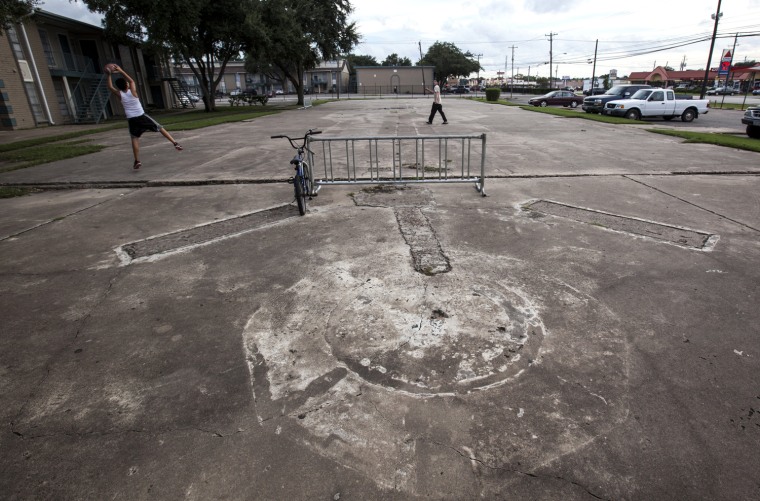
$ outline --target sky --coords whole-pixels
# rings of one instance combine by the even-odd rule
[[[423,55],[435,41],[452,43],[464,52],[480,55],[481,76],[494,77],[500,72],[548,77],[550,54],[556,77],[591,78],[596,41],[598,40],[595,74],[600,76],[616,69],[620,78],[634,71],[650,71],[656,66],[703,70],[707,63],[718,0],[639,0],[630,2],[585,0],[350,0],[354,10],[351,17],[363,39],[353,53],[373,56],[380,63],[392,52],[416,62],[420,59],[420,45]],[[717,67],[724,50],[733,48],[735,34],[739,34],[733,61],[760,60],[760,0],[721,0],[721,13],[711,67]],[[41,9],[100,26],[100,16],[90,13],[82,2],[63,0],[42,0]]]

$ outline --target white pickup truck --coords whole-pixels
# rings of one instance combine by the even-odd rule
[[[609,101],[601,112],[605,115],[619,116],[634,120],[639,120],[644,117],[661,117],[667,121],[679,116],[683,122],[691,122],[701,114],[709,112],[709,100],[691,99],[677,99],[674,91],[665,89],[641,89],[632,95],[630,99]]]

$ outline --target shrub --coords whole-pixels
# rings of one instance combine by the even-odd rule
[[[498,101],[501,93],[501,90],[498,88],[487,88],[485,91],[486,96],[486,100],[494,102]]]

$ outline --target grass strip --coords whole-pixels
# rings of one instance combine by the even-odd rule
[[[28,195],[34,191],[34,190],[30,188],[14,187],[0,187],[0,199],[10,198]]]
[[[650,132],[671,136],[684,138],[686,143],[698,143],[709,144],[739,149],[756,152],[760,152],[760,140],[740,136],[732,134],[718,133],[708,133],[666,129],[646,129]]]
[[[484,98],[477,97],[470,97],[472,98],[467,98],[474,101],[481,102],[488,104],[495,104],[507,106],[520,106],[519,104],[508,101],[509,100],[500,99],[497,101],[489,101]]]
[[[550,107],[540,107],[521,105],[520,108],[529,111],[554,115],[572,118],[577,118],[600,122],[615,124],[642,124],[642,122],[624,118],[591,113],[580,112],[575,110],[562,108]]]
[[[126,128],[126,122],[110,125],[109,126],[84,130],[68,133],[25,140],[4,144],[0,144],[0,154],[20,149],[29,148],[40,145],[46,145],[50,143],[72,139],[117,129]]]
[[[174,131],[183,131],[192,130],[228,123],[243,121],[257,118],[278,113],[281,110],[258,110],[256,111],[250,111],[232,114],[219,115],[213,114],[206,114],[202,117],[194,117],[190,119],[178,120],[162,120],[161,123],[167,130]]]

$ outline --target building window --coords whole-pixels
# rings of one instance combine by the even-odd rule
[[[15,56],[17,60],[24,60],[26,59],[21,45],[14,27],[10,27],[7,31],[8,37],[11,43],[11,47]]]
[[[47,62],[49,67],[55,67],[56,63],[52,48],[46,31],[40,29],[39,34]]]

